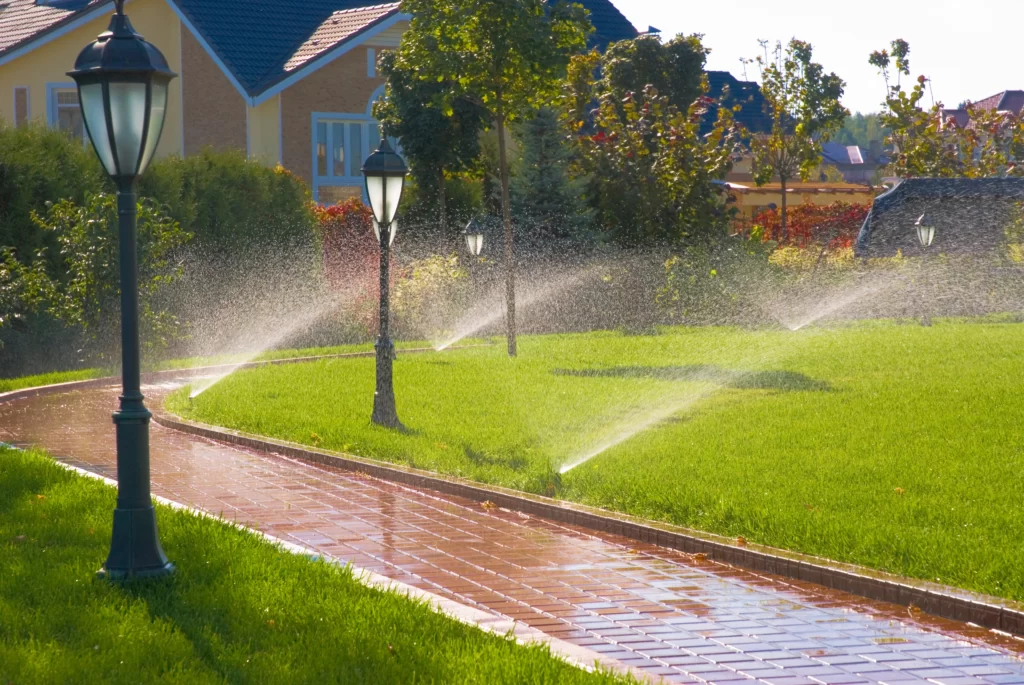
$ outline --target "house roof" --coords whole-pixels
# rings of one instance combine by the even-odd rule
[[[604,50],[609,43],[636,38],[640,34],[637,30],[625,17],[610,0],[574,0],[590,12],[590,20],[596,30],[589,40],[593,46]]]
[[[707,71],[709,89],[707,96],[717,101],[722,98],[724,91],[728,89],[729,95],[725,102],[729,106],[739,105],[740,109],[735,116],[736,121],[752,133],[764,133],[771,130],[772,121],[768,113],[767,104],[757,82],[739,80],[727,71]],[[717,110],[713,105],[704,120],[703,127],[709,131],[717,117]]]
[[[969,112],[965,109],[943,109],[940,114],[944,125],[951,117],[959,128],[966,127],[970,122]]]
[[[357,0],[174,0],[181,12],[230,71],[249,95],[255,96],[287,77],[292,70],[331,48],[350,39],[387,17],[398,13],[398,4],[379,5]]]
[[[0,55],[23,45],[42,33],[59,28],[63,24],[71,20],[79,13],[93,6],[98,6],[107,0],[72,0],[56,1],[45,4],[37,4],[36,0],[0,0]]]
[[[978,107],[985,110],[1009,111],[1016,115],[1020,115],[1024,107],[1024,90],[1007,90],[974,103]]]
[[[399,2],[384,4],[370,0],[168,0],[214,53],[242,90],[255,97],[287,78],[296,70],[333,48],[341,45],[400,12]],[[37,4],[37,0],[0,0],[0,57],[78,18],[87,11],[100,8],[110,0],[51,0],[45,5]],[[636,37],[639,33],[609,0],[578,0],[590,13],[595,30],[590,43],[603,48],[610,42]]]
[[[968,226],[977,234],[957,236],[960,242],[968,244],[973,240],[984,242],[998,238],[1004,226],[999,223],[1005,219],[1003,209],[1008,205],[1024,201],[1024,178],[911,178],[902,181],[889,191],[877,197],[859,233],[855,248],[858,255],[864,256],[902,245],[916,249],[912,233],[907,229],[897,236],[892,235],[894,222],[909,230],[919,212],[926,212],[932,219],[959,213],[960,220],[951,220],[945,223],[958,227]]]

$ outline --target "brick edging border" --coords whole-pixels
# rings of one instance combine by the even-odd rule
[[[664,524],[656,523],[587,506],[480,484],[365,458],[314,450],[295,445],[186,421],[158,412],[153,419],[158,425],[192,435],[310,462],[360,472],[380,479],[482,502],[491,502],[500,507],[599,532],[606,532],[690,554],[702,554],[712,561],[819,585],[874,600],[905,606],[914,606],[929,614],[1024,637],[1024,605],[995,597],[973,593],[948,586],[909,579],[860,567],[758,545],[740,546],[722,537]]]

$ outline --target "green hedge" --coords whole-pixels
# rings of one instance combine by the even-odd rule
[[[32,222],[31,211],[45,211],[45,202],[68,199],[81,204],[87,192],[99,192],[113,189],[92,149],[60,132],[39,124],[18,128],[0,124],[0,247],[13,247],[21,261],[26,262],[39,250],[45,248],[53,266],[55,243],[52,236],[42,231]]]
[[[168,214],[180,223],[181,227],[195,236],[195,242],[209,248],[231,250],[250,248],[264,249],[276,245],[290,246],[309,244],[315,237],[315,221],[309,207],[310,196],[304,182],[281,168],[273,169],[247,159],[242,152],[216,152],[210,149],[189,157],[170,157],[154,163],[139,182],[139,195],[150,197],[167,206]]]

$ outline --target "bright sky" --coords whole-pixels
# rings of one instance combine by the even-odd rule
[[[730,0],[723,2],[688,0],[612,0],[640,31],[654,25],[666,39],[678,33],[704,33],[704,44],[712,49],[707,68],[728,71],[743,79],[740,57],[754,58],[759,51],[758,39],[789,41],[793,36],[813,44],[815,60],[847,81],[844,103],[852,112],[877,112],[884,97],[884,83],[877,70],[866,62],[871,51],[887,48],[892,39],[902,38],[911,44],[910,65],[912,79],[923,73],[932,79],[935,99],[953,108],[963,100],[975,101],[1008,89],[1024,89],[1021,30],[1024,20],[1024,0],[894,0],[860,3],[831,0]],[[747,65],[748,79],[756,81],[757,65]]]

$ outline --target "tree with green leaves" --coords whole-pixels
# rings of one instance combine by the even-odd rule
[[[443,95],[453,89],[452,82],[421,79],[407,61],[400,60],[395,52],[387,51],[379,59],[379,70],[386,80],[385,97],[374,104],[374,116],[383,126],[387,135],[401,139],[403,152],[409,163],[413,177],[419,190],[436,198],[440,234],[447,242],[453,237],[447,235],[447,176],[468,170],[480,155],[480,133],[488,125],[487,111],[470,98],[460,97],[444,102]]]
[[[497,133],[505,236],[507,323],[508,349],[510,356],[516,356],[515,297],[515,258],[506,131],[510,123],[522,118],[556,96],[570,56],[585,49],[587,35],[593,30],[582,7],[564,2],[550,3],[545,0],[403,0],[402,9],[413,18],[395,54],[395,67],[422,80],[451,85],[435,97],[444,114],[452,115],[456,101],[465,99],[483,108]]]
[[[520,151],[511,183],[512,204],[520,223],[520,231],[525,227],[535,239],[541,237],[568,238],[577,237],[586,230],[592,214],[585,205],[586,177],[573,178],[570,173],[572,165],[572,150],[567,141],[567,136],[557,112],[552,107],[544,107],[516,127],[516,137]]]
[[[713,129],[706,136],[701,133],[702,123],[713,100],[704,96],[700,97],[682,112],[649,85],[641,94],[629,94],[621,104],[611,93],[606,93],[592,119],[596,133],[579,136],[580,169],[592,179],[589,198],[594,207],[599,231],[606,240],[628,247],[707,244],[724,235],[732,212],[722,185],[714,182],[723,180],[740,151],[743,130],[734,122],[732,109],[720,106]]]
[[[871,149],[873,144],[882,144],[890,134],[882,123],[880,115],[876,113],[865,114],[858,112],[845,119],[843,126],[834,136],[835,142],[849,146],[855,145],[867,150]]]
[[[118,271],[117,202],[113,194],[88,195],[82,206],[68,200],[49,203],[45,214],[33,213],[33,220],[41,230],[55,234],[64,279],[45,282],[39,268],[33,266],[21,275],[33,277],[29,284],[34,293],[32,305],[45,308],[65,325],[82,331],[87,337],[93,358],[103,360],[107,350],[115,349],[120,323],[120,280]],[[182,276],[182,265],[174,260],[177,251],[193,237],[153,201],[145,198],[138,202],[138,235],[139,295],[143,344],[150,349],[163,348],[178,334],[178,318],[157,304],[159,291]]]
[[[672,105],[684,112],[703,93],[702,84],[707,56],[711,51],[702,44],[703,35],[697,34],[688,35],[680,34],[671,40],[663,43],[657,35],[645,34],[634,39],[621,41],[611,44],[601,59],[601,79],[598,86],[601,93],[610,93],[622,100],[630,93],[642,93],[647,86],[652,86]]]
[[[982,109],[971,103],[964,103],[967,125],[953,117],[945,115],[942,103],[933,103],[927,110],[922,103],[928,92],[929,79],[920,75],[909,92],[902,87],[902,77],[910,75],[909,59],[910,45],[902,39],[891,42],[890,50],[875,51],[869,58],[869,63],[878,68],[886,83],[886,97],[880,122],[890,131],[887,141],[893,148],[889,172],[900,177],[959,177],[978,178],[1024,174],[1024,117],[1008,112]]]
[[[761,88],[773,123],[770,132],[753,136],[751,146],[755,182],[760,186],[778,177],[781,189],[780,218],[783,241],[787,238],[787,184],[795,179],[806,180],[822,160],[822,146],[841,127],[849,112],[840,102],[846,83],[834,73],[826,74],[822,65],[813,61],[813,50],[810,44],[793,38],[784,49],[781,42],[776,43],[773,53],[769,55],[766,41],[761,42],[766,54],[757,57],[762,83]]]

